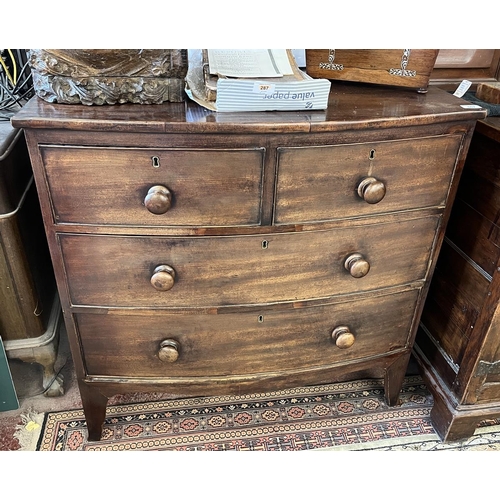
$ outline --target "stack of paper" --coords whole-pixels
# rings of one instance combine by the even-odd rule
[[[331,82],[325,79],[313,79],[297,67],[291,51],[283,49],[210,49],[202,52],[198,59],[190,53],[189,64],[190,68],[187,78],[187,93],[194,100],[208,109],[224,112],[284,110],[318,110],[327,108]]]

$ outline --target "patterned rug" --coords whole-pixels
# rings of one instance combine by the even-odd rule
[[[242,451],[349,450],[383,450],[500,449],[500,425],[483,427],[468,441],[443,446],[433,429],[429,416],[433,401],[419,375],[405,378],[399,406],[388,407],[384,401],[383,384],[378,380],[359,380],[350,382],[299,388],[259,394],[181,399],[135,404],[108,406],[101,442],[88,442],[85,420],[82,409],[49,413],[44,416],[36,451],[113,451],[142,450],[215,451],[238,450]]]

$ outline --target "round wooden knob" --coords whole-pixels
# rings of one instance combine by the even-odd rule
[[[156,185],[150,188],[144,200],[144,204],[148,211],[154,214],[160,215],[166,213],[170,209],[171,205],[172,196],[170,190],[164,186],[160,185]]]
[[[356,278],[360,278],[366,276],[370,269],[370,265],[363,255],[359,253],[355,253],[348,256],[344,263],[346,270],[348,270],[352,277]]]
[[[178,342],[172,339],[164,339],[160,344],[160,348],[158,352],[158,356],[161,361],[171,363],[175,362],[179,358],[179,354],[180,346]]]
[[[355,341],[355,337],[353,333],[349,331],[349,328],[345,326],[340,326],[335,328],[332,332],[331,336],[337,347],[341,349],[345,349],[349,348],[353,345]]]
[[[165,291],[169,290],[174,286],[175,280],[175,270],[171,267],[167,265],[160,265],[155,268],[150,281],[152,285],[156,290],[161,291]]]
[[[386,188],[383,182],[373,177],[367,177],[360,182],[357,189],[358,195],[366,202],[370,204],[375,204],[380,202],[384,197],[386,193]]]

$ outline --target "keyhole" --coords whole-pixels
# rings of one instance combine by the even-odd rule
[[[259,323],[263,323],[264,319],[265,318],[261,315],[258,316],[258,321]]]
[[[370,160],[373,160],[375,156],[375,151],[373,148],[370,152],[369,157]]]
[[[152,156],[151,158],[152,162],[152,166],[155,168],[159,168],[160,166],[160,158],[157,156]]]
[[[269,244],[267,240],[263,240],[261,245],[262,247],[262,249],[268,249]]]

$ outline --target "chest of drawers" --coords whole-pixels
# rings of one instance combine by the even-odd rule
[[[145,106],[86,107],[49,104],[35,98],[12,120],[15,126],[25,128],[91,441],[100,439],[108,397],[114,394],[135,391],[161,391],[182,395],[203,395],[257,391],[367,377],[383,377],[388,404],[396,405],[435,260],[474,125],[485,113],[460,107],[465,102],[434,88],[425,95],[353,84],[335,84],[332,89],[328,111],[230,114],[211,113],[190,102]]]

